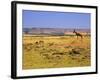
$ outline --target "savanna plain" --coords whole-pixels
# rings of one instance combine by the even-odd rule
[[[23,66],[22,64],[23,69],[31,69],[48,68],[55,68],[72,67],[79,67],[90,66],[91,64],[91,55],[90,51],[91,53],[90,47],[91,45],[90,44],[91,40],[90,42],[90,36],[84,36],[81,40],[80,36],[78,39],[76,35],[72,36],[53,36],[41,35],[43,36],[35,35],[28,35],[24,34],[23,37],[23,58],[22,62]]]

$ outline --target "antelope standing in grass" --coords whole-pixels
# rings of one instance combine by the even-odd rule
[[[83,36],[82,34],[77,32],[76,32],[74,29],[73,34],[74,32],[77,37],[78,40],[78,37],[81,37],[82,40]]]

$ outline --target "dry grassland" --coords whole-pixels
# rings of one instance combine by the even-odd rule
[[[85,36],[81,41],[81,38],[77,39],[76,36],[35,36],[27,35],[29,36],[24,35],[23,38],[23,66],[22,64],[24,70],[25,69],[34,69],[39,68],[37,69],[42,68],[53,68],[70,67],[79,67],[90,66],[91,64],[90,43],[90,36]]]

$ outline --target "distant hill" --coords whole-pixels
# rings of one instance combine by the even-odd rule
[[[23,33],[30,34],[53,34],[64,35],[66,33],[72,33],[74,29],[70,29],[71,28],[67,29],[69,28],[23,28]],[[77,32],[86,33],[90,33],[90,29],[75,29]]]

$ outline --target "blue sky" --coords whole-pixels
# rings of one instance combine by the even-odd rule
[[[46,11],[41,11],[27,10],[23,10],[22,15],[22,26],[25,28],[30,28],[34,27],[37,28],[35,27],[40,28],[76,28],[80,29],[78,28],[85,29],[89,29],[90,27],[90,23],[91,17],[90,13],[81,13],[67,12],[60,12]]]

